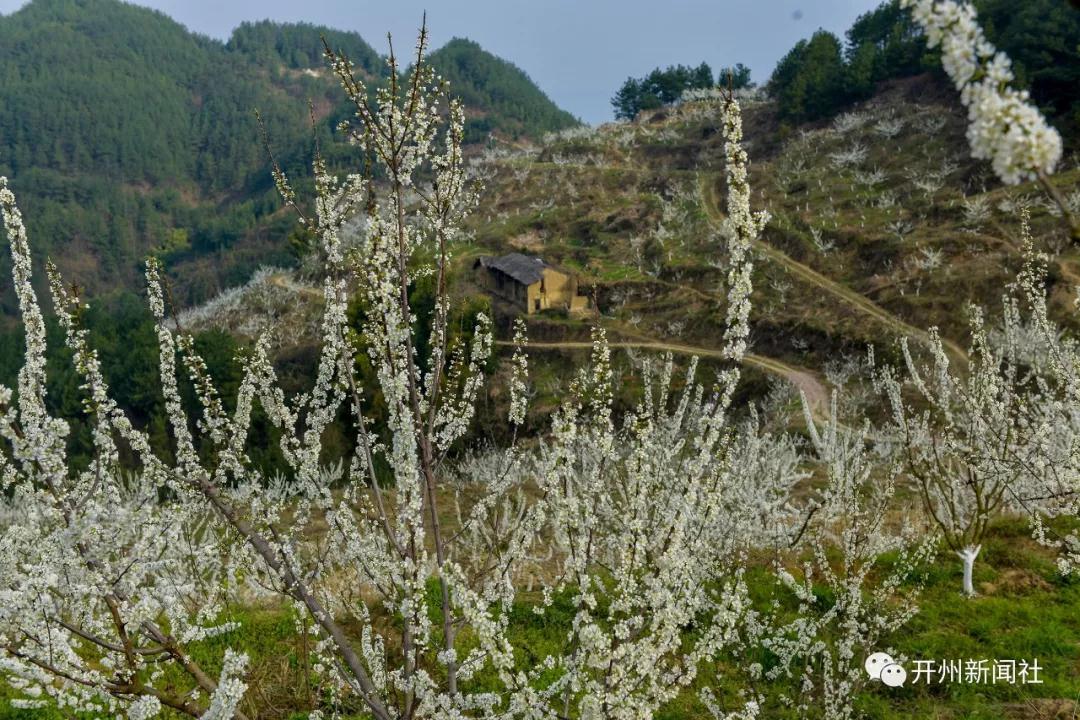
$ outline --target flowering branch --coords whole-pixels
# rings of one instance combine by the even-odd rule
[[[997,50],[987,39],[978,23],[975,9],[969,2],[954,0],[901,0],[901,7],[912,9],[913,19],[925,31],[928,47],[942,47],[942,65],[960,93],[961,101],[968,109],[969,125],[967,134],[973,157],[990,160],[996,174],[1007,184],[1016,184],[1026,180],[1038,180],[1062,211],[1074,241],[1080,242],[1080,223],[1049,179],[1062,156],[1062,141],[1060,135],[1031,103],[1029,93],[1010,87],[1015,78],[1008,56]]]

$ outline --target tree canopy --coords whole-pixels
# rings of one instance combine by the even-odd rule
[[[836,36],[826,31],[818,31],[808,40],[801,40],[780,61],[769,82],[768,89],[778,103],[779,113],[782,118],[797,121],[813,119],[827,115],[846,100],[845,68],[842,45]]]
[[[234,30],[226,46],[228,50],[246,55],[261,65],[272,66],[279,63],[290,69],[320,69],[325,67],[323,38],[335,52],[343,53],[356,67],[373,77],[387,76],[387,67],[382,57],[359,34],[306,23],[280,23],[264,20],[257,22],[243,22]]]
[[[665,69],[656,68],[642,78],[628,78],[616,93],[611,102],[617,119],[632,119],[643,110],[657,108],[674,102],[687,90],[713,87],[717,82],[708,63],[703,62],[697,67],[678,65],[669,66]],[[750,71],[741,63],[720,72],[720,82],[725,84],[730,73],[736,88],[750,84]]]
[[[579,123],[572,115],[556,106],[520,68],[486,51],[478,43],[462,38],[455,38],[428,56],[428,62],[442,77],[450,82],[453,94],[468,106],[482,111],[466,119],[466,142],[485,141],[490,133],[497,132],[516,137],[522,135],[537,134],[562,129]]]
[[[826,31],[818,31],[808,40],[802,40],[780,60],[768,83],[768,91],[777,102],[779,115],[786,122],[802,122],[832,115],[853,102],[869,97],[881,81],[928,72],[941,73],[937,50],[928,50],[923,35],[906,10],[901,9],[898,0],[889,0],[858,18],[846,34],[846,43]],[[1080,130],[1080,13],[1059,0],[1028,0],[1022,4],[1009,0],[973,0],[981,23],[989,39],[1012,60],[1019,85],[1030,89],[1034,100],[1049,113],[1069,136]]]
[[[308,177],[312,131],[307,101],[312,100],[320,146],[334,152],[330,137],[347,113],[344,94],[324,66],[323,40],[349,57],[364,80],[375,87],[389,75],[385,60],[358,34],[307,24],[243,23],[226,44],[191,32],[162,13],[116,0],[33,0],[18,11],[0,18],[0,171],[25,200],[28,229],[41,240],[34,252],[55,258],[62,270],[92,294],[118,287],[139,287],[144,256],[155,252],[171,266],[186,262],[187,288],[176,288],[182,300],[200,301],[230,282],[238,282],[261,264],[289,262],[288,244],[255,109],[279,161],[299,184]],[[523,72],[466,41],[454,41],[431,58],[469,108],[471,140],[484,140],[491,131],[517,135],[539,134],[575,123],[574,118],[554,105]],[[11,316],[13,297],[0,293],[0,315]],[[242,242],[257,243],[258,252],[227,252]]]

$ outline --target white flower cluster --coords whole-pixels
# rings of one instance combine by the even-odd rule
[[[581,371],[568,401],[555,418],[552,438],[540,452],[533,473],[543,494],[548,537],[554,542],[559,563],[556,581],[545,589],[546,606],[559,596],[568,596],[575,610],[568,657],[552,657],[535,670],[535,679],[558,668],[559,677],[544,694],[545,703],[558,715],[603,718],[648,717],[693,681],[702,662],[734,644],[735,629],[746,612],[747,599],[734,554],[739,539],[729,536],[723,487],[729,475],[723,409],[694,382],[695,365],[687,370],[685,391],[676,396],[670,391],[674,368],[670,357],[658,374],[646,367],[647,396],[618,429],[613,421],[613,377],[609,349],[602,331],[596,330],[591,367]],[[687,642],[681,629],[698,617],[703,631],[695,642]]]
[[[1035,253],[1025,215],[1021,229],[1029,264],[1019,280],[1024,298],[1012,291],[1003,298],[1003,327],[992,333],[978,308],[970,311],[972,353],[963,371],[953,370],[939,334],[931,328],[928,348],[933,362],[924,368],[915,359],[906,341],[902,346],[907,369],[906,380],[887,370],[880,371],[876,381],[888,400],[893,416],[893,429],[907,473],[924,504],[927,517],[963,563],[963,593],[974,596],[973,567],[994,518],[1009,511],[1031,515],[1041,529],[1043,517],[1074,512],[1080,493],[1080,466],[1074,449],[1080,446],[1080,404],[1075,404],[1075,373],[1080,364],[1073,344],[1065,340],[1048,318],[1042,286],[1043,273]],[[1020,302],[1028,303],[1035,332],[1021,319]],[[915,406],[905,398],[909,388],[915,391],[920,403]]]
[[[225,599],[241,602],[256,594],[277,593],[305,614],[316,629],[315,664],[327,693],[356,695],[379,720],[402,716],[447,717],[490,705],[490,694],[464,695],[457,688],[488,662],[483,649],[459,651],[456,638],[461,621],[469,619],[480,636],[509,592],[513,562],[477,582],[454,562],[440,525],[438,470],[472,418],[491,347],[491,321],[480,315],[468,348],[451,338],[445,280],[452,244],[476,194],[466,181],[461,148],[464,113],[423,61],[423,35],[409,82],[380,90],[375,110],[344,59],[328,54],[357,109],[357,124],[344,129],[386,169],[389,191],[376,199],[363,176],[331,177],[320,155],[315,158],[315,214],[301,218],[316,236],[326,263],[320,332],[323,343],[311,390],[290,398],[280,389],[264,335],[246,359],[234,411],[229,415],[192,341],[168,315],[158,263],[148,262],[149,305],[156,320],[162,390],[175,462],[161,460],[113,401],[79,320],[82,309],[50,267],[50,288],[84,390],[84,409],[93,429],[94,456],[88,469],[73,467],[66,454],[67,425],[47,413],[45,402],[45,329],[32,284],[29,246],[14,197],[0,178],[0,207],[11,244],[15,286],[27,332],[27,352],[14,409],[10,390],[0,391],[0,494],[6,526],[0,546],[0,660],[4,678],[32,701],[42,695],[79,712],[152,714],[155,700],[194,717],[241,718],[245,657],[227,651],[218,683],[194,662],[185,644],[235,629],[220,618]],[[388,408],[390,440],[384,445],[370,430],[353,358],[358,346],[369,353]],[[246,454],[256,405],[280,434],[287,474],[267,478]],[[418,357],[409,288],[416,278],[434,272],[439,290],[427,358]],[[340,472],[321,467],[326,430],[345,405],[353,411],[358,451]],[[360,337],[349,336],[345,307],[350,281],[368,310]],[[341,230],[366,208],[362,245],[347,258]],[[427,611],[428,581],[435,577],[441,589],[442,628],[434,627]],[[364,641],[355,646],[339,624],[343,613],[357,613]],[[394,477],[393,492],[384,497],[376,471],[379,454]],[[184,373],[194,386],[198,417],[189,411],[179,391]],[[358,605],[334,591],[344,585],[372,598],[371,605]],[[372,615],[387,610],[401,614],[402,626],[388,629]],[[428,648],[438,648],[437,668],[415,662]],[[296,202],[285,175],[274,169],[287,203]],[[171,664],[188,683],[161,680]],[[121,447],[135,456],[135,473],[122,460]],[[479,508],[497,505],[490,495],[480,495]],[[389,665],[385,647],[403,648]],[[485,490],[506,493],[505,483]]]
[[[224,657],[222,670],[216,688],[211,697],[209,706],[205,713],[201,716],[201,720],[230,720],[235,717],[237,709],[248,686],[242,679],[246,671],[248,660],[247,655],[227,650]]]
[[[973,157],[990,160],[997,175],[1007,184],[1014,184],[1053,172],[1062,155],[1062,141],[1060,135],[1031,103],[1028,93],[1009,87],[1014,78],[1009,58],[989,43],[977,22],[975,9],[970,3],[956,0],[901,0],[901,6],[912,9],[914,19],[925,31],[928,45],[932,48],[941,45],[943,67],[961,93],[961,100],[968,109],[969,125],[967,134]]]
[[[515,351],[512,361],[512,375],[509,385],[510,397],[509,420],[514,426],[520,426],[524,421],[528,405],[527,391],[528,363],[525,347],[527,343],[527,329],[524,321],[520,317],[515,320],[515,332],[514,339]]]
[[[1036,449],[1033,463],[1027,465],[1022,457],[1013,459],[1018,472],[1033,473],[1039,478],[1034,497],[1022,498],[1021,509],[1032,518],[1034,538],[1059,552],[1058,567],[1063,574],[1080,574],[1080,533],[1073,528],[1058,532],[1048,525],[1047,520],[1057,517],[1080,518],[1080,345],[1050,319],[1045,286],[1047,258],[1035,251],[1025,210],[1022,214],[1022,238],[1026,262],[1017,282],[1029,312],[1029,322],[1039,333],[1033,336],[1022,321],[1018,301],[1006,302],[1002,351],[1012,364],[1033,370],[1024,379],[1028,381],[1029,399],[1025,406],[1030,417],[1021,427],[1027,442]],[[1016,373],[1004,372],[1004,381],[1015,381]]]
[[[854,430],[840,425],[837,394],[833,396],[830,417],[824,428],[817,427],[804,397],[805,418],[815,453],[829,482],[807,513],[820,513],[824,518],[808,525],[806,542],[814,558],[797,573],[780,573],[801,604],[799,620],[766,642],[784,660],[778,668],[804,668],[800,685],[802,714],[817,708],[829,720],[846,720],[857,717],[853,696],[868,681],[862,661],[876,648],[881,637],[897,630],[914,616],[921,587],[912,575],[932,558],[938,538],[907,522],[895,529],[888,523],[889,511],[894,508],[900,469],[887,454],[870,442],[870,425]],[[835,602],[822,608],[814,591],[815,585],[827,587]],[[895,561],[886,567],[879,561],[887,553],[895,553]]]
[[[0,178],[0,211],[11,243],[13,274],[27,335],[26,360],[19,377],[17,406],[10,407],[11,391],[0,391],[0,501],[5,526],[0,542],[0,667],[9,684],[35,703],[46,697],[61,708],[101,715],[127,710],[132,717],[152,717],[164,703],[190,715],[200,715],[204,708],[189,693],[171,691],[161,675],[164,662],[179,666],[195,691],[213,692],[215,685],[186,651],[185,644],[219,632],[223,598],[229,591],[237,560],[222,548],[218,534],[207,531],[211,509],[193,501],[189,486],[154,456],[146,433],[135,429],[110,396],[97,356],[77,320],[82,308],[49,265],[52,300],[82,384],[84,412],[90,423],[95,451],[88,468],[70,467],[65,443],[67,424],[50,416],[45,403],[45,338],[43,321],[31,280],[29,249],[22,220],[5,178]],[[140,471],[132,473],[121,465],[118,441],[135,456]],[[151,294],[154,306],[160,305],[160,294]]]
[[[732,98],[724,104],[722,112],[722,127],[725,144],[725,168],[728,187],[725,227],[729,255],[727,324],[724,335],[724,357],[739,363],[746,351],[749,334],[750,299],[752,291],[753,245],[769,220],[767,211],[751,211],[751,192],[748,180],[748,157],[742,145],[742,116],[738,101]],[[724,392],[729,397],[737,377],[729,375]]]
[[[542,144],[547,145],[551,145],[564,142],[577,142],[581,141],[588,142],[595,141],[598,137],[599,133],[597,128],[593,126],[584,124],[572,126],[558,131],[545,133],[542,138]]]
[[[322,296],[321,288],[310,287],[300,282],[293,271],[274,267],[259,267],[245,284],[227,289],[201,305],[185,309],[176,315],[176,326],[187,332],[196,332],[212,328],[220,329],[254,339],[269,331],[274,342],[289,340],[295,342],[298,338],[305,337],[317,340],[319,333],[319,304],[305,301],[312,296]]]

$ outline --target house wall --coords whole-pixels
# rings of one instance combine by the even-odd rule
[[[490,292],[512,303],[528,314],[551,308],[561,308],[573,311],[580,311],[588,306],[588,299],[577,296],[578,286],[577,277],[546,267],[543,271],[543,280],[527,286],[494,269],[484,270],[481,274],[481,283]]]
[[[539,310],[553,308],[560,308],[569,309],[577,289],[577,283],[576,278],[550,268],[544,268],[542,281],[533,284],[527,287],[526,312],[531,315]]]
[[[481,273],[482,283],[489,291],[516,305],[522,309],[527,309],[527,288],[512,278],[494,269],[483,269]]]

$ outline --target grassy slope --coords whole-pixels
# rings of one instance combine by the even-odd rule
[[[860,353],[871,342],[886,356],[895,357],[896,336],[924,337],[923,328],[939,325],[954,358],[961,359],[966,345],[966,301],[988,306],[992,313],[1000,304],[1000,293],[1019,265],[1017,206],[1029,205],[1037,237],[1056,250],[1065,235],[1032,184],[1008,189],[997,186],[986,164],[970,160],[963,134],[963,116],[952,94],[923,77],[897,83],[838,123],[809,127],[781,139],[769,103],[748,105],[745,122],[756,202],[774,215],[761,244],[755,276],[755,352],[817,370],[841,354]],[[662,111],[631,125],[608,126],[590,134],[567,133],[530,154],[514,154],[491,163],[487,197],[476,228],[477,241],[498,250],[526,249],[581,272],[584,284],[594,283],[602,312],[614,324],[632,324],[641,335],[699,346],[714,346],[724,317],[720,309],[725,272],[722,245],[713,238],[722,192],[722,143],[714,115],[705,108],[692,107],[679,111]],[[1077,252],[1067,249],[1050,268],[1054,306],[1067,323]],[[1080,174],[1072,158],[1058,179],[1066,194],[1078,192]],[[888,121],[900,127],[893,137],[884,136]]]

